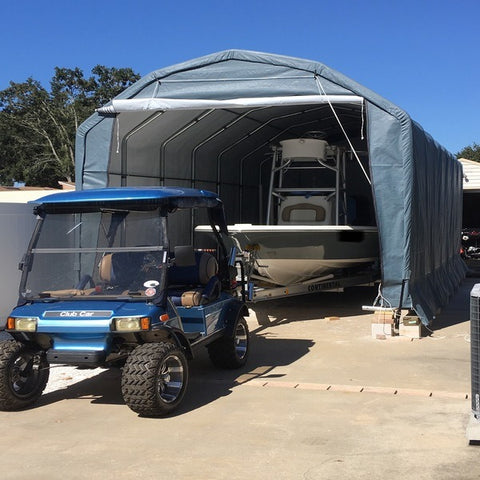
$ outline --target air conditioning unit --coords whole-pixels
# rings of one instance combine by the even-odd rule
[[[467,437],[471,444],[480,444],[480,284],[476,284],[471,291],[470,298],[470,327],[471,333],[470,337],[471,343],[471,408],[472,410],[470,420],[467,429]]]

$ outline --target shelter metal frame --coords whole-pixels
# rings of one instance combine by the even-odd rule
[[[202,147],[215,138],[224,133],[230,128],[243,120],[247,119],[259,124],[217,154],[216,190],[220,195],[222,187],[221,176],[223,159],[226,154],[237,146],[265,128],[270,127],[279,120],[301,116],[321,111],[327,108],[325,103],[313,107],[300,109],[300,110],[270,117],[263,122],[249,116],[253,113],[263,110],[276,108],[276,106],[264,106],[252,108],[240,114],[235,109],[229,108],[220,109],[214,108],[202,111],[193,119],[184,124],[162,142],[159,148],[159,176],[158,180],[160,185],[165,185],[166,171],[166,151],[168,144],[183,135],[188,134],[189,130],[213,113],[218,110],[223,110],[238,116],[232,120],[230,120],[193,146],[190,156],[190,186],[195,187],[195,180],[197,153]],[[239,206],[241,210],[243,202],[243,168],[247,159],[262,149],[266,148],[287,132],[308,125],[317,124],[320,120],[325,121],[324,116],[312,120],[289,125],[285,128],[272,127],[279,131],[242,156],[238,164],[239,174],[239,191],[238,196]],[[127,171],[128,159],[128,142],[135,135],[166,112],[160,109],[125,134],[122,139],[120,165],[121,163],[121,185],[126,187],[128,175]],[[345,117],[349,111],[354,113],[353,118],[358,119],[358,112],[351,107],[341,104],[336,106],[342,110],[341,115]],[[262,197],[260,189],[259,194],[259,214],[261,219],[262,205]],[[259,171],[259,179],[261,185],[262,168],[264,161],[262,161]],[[334,116],[329,116],[327,119],[338,118],[334,111]],[[330,109],[333,104],[329,103]]]

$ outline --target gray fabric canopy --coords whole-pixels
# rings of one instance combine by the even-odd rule
[[[425,323],[431,322],[439,308],[446,304],[464,275],[465,267],[459,255],[462,199],[462,170],[458,161],[434,140],[400,108],[368,89],[321,63],[296,58],[246,51],[228,50],[155,71],[138,81],[84,122],[77,131],[76,158],[76,182],[79,189],[109,186],[163,185],[201,188],[218,192],[225,203],[229,223],[263,223],[271,158],[271,145],[283,139],[301,137],[308,132],[322,132],[330,144],[343,145],[353,152],[347,171],[348,192],[362,207],[359,216],[362,225],[378,224],[381,253],[382,293],[385,305],[415,309]],[[190,220],[196,224],[206,222],[202,218],[186,219],[179,227],[186,235],[191,229]],[[400,299],[402,283],[405,287],[404,297]]]

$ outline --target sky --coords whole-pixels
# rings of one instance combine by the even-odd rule
[[[287,55],[321,62],[380,94],[403,109],[441,144],[454,153],[474,143],[480,143],[480,0],[304,0],[300,1],[272,0],[134,0],[17,0],[0,0],[0,90],[7,88],[10,82],[22,82],[31,76],[48,88],[56,67],[81,68],[87,77],[96,64],[119,68],[129,67],[143,76],[155,70],[201,56],[233,48]]]

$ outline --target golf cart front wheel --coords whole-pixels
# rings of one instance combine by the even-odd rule
[[[122,394],[125,402],[131,410],[143,416],[156,417],[165,415],[173,411],[181,402],[185,393],[188,382],[188,366],[186,358],[182,350],[175,344],[168,342],[150,343],[137,346],[127,359],[122,375]]]
[[[14,340],[0,341],[0,410],[7,411],[21,410],[30,406],[40,397],[47,384],[49,376],[49,365],[46,359],[45,353],[23,344]]]

